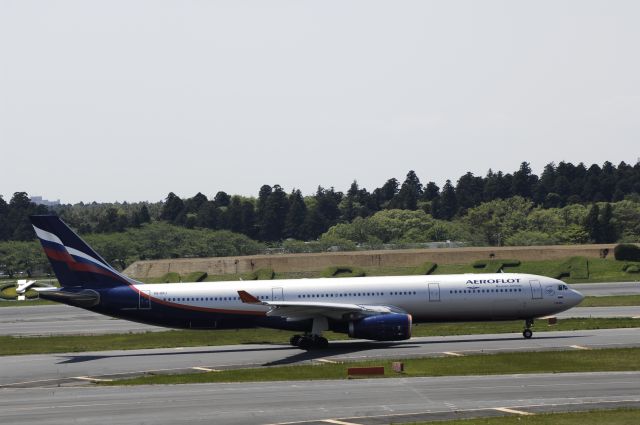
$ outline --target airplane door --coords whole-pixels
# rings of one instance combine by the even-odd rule
[[[151,309],[150,293],[151,291],[146,290],[144,291],[139,291],[139,304],[138,308],[141,310],[147,310]]]
[[[429,302],[439,302],[440,300],[440,292],[439,283],[430,283],[428,284],[429,294]]]
[[[283,292],[283,288],[272,288],[272,301],[284,301]]]
[[[542,289],[540,281],[536,280],[530,280],[530,285],[532,293],[532,299],[542,299]]]

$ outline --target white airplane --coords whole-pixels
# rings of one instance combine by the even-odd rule
[[[114,317],[155,325],[177,328],[206,329],[231,329],[259,327],[299,331],[304,334],[291,337],[291,344],[304,349],[327,347],[329,341],[321,335],[326,330],[348,334],[350,337],[382,341],[409,340],[413,323],[468,321],[525,320],[524,338],[531,338],[534,319],[555,314],[575,306],[582,301],[583,295],[558,280],[542,276],[510,273],[313,279],[181,283],[167,284],[144,284],[123,275],[113,268],[56,216],[32,216],[31,221],[61,285],[60,289],[47,288],[40,293],[41,298],[57,301]]]

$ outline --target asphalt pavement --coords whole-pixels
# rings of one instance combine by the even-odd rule
[[[287,345],[250,344],[244,345],[195,347],[91,352],[4,356],[0,365],[0,387],[25,387],[69,385],[83,384],[94,379],[108,379],[152,373],[197,373],[207,370],[330,362],[435,356],[456,356],[465,354],[555,350],[581,350],[612,347],[640,347],[640,328],[594,330],[534,333],[533,339],[525,340],[520,333],[430,337],[390,343],[357,340],[333,341],[327,350],[304,351]]]
[[[177,424],[192,423],[253,425],[290,423],[321,424],[354,424],[361,425],[410,422],[424,418],[450,419],[469,416],[506,415],[522,415],[550,411],[575,410],[603,407],[640,406],[640,372],[609,372],[605,373],[588,373],[408,378],[249,383],[235,384],[209,384],[120,387],[7,389],[0,391],[0,424],[34,424],[41,425],[79,423],[88,424]]]

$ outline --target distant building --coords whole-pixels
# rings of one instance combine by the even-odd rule
[[[60,205],[60,200],[50,201],[42,198],[42,196],[34,196],[30,197],[31,202],[39,205],[52,206]]]

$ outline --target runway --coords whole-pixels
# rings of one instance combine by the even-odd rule
[[[70,335],[93,335],[119,333],[137,333],[155,331],[166,331],[167,328],[146,325],[112,318],[77,308],[65,305],[45,305],[41,306],[11,307],[0,308],[0,335],[27,336]],[[631,306],[629,307],[577,307],[556,316],[560,318],[583,317],[640,317],[640,306]]]
[[[632,295],[640,295],[640,282],[613,282],[611,283],[597,283],[575,284],[570,284],[571,288],[579,291],[586,296],[609,296]]]
[[[149,423],[157,424],[214,423],[253,425],[292,422],[311,424],[344,423],[363,425],[410,421],[435,418],[439,419],[508,414],[529,414],[537,412],[640,405],[640,373],[636,372],[581,373],[417,378],[395,378],[380,380],[307,381],[230,384],[205,384],[174,386],[110,387],[35,389],[6,389],[0,392],[0,423],[45,425],[81,422],[87,424],[116,424]]]
[[[417,338],[395,343],[387,343],[353,340],[332,342],[329,349],[306,352],[286,345],[245,345],[133,350],[10,356],[3,356],[0,377],[0,387],[30,387],[86,384],[89,378],[105,379],[151,373],[186,373],[211,369],[217,369],[285,365],[314,362],[349,361],[373,359],[403,358],[483,353],[554,350],[568,350],[613,347],[640,347],[640,328],[580,331],[535,333],[533,339],[525,340],[519,333]]]

